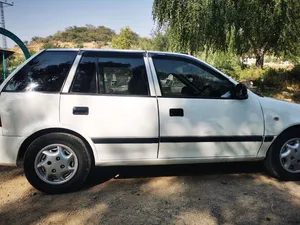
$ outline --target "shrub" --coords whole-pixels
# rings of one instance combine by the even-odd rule
[[[236,57],[233,55],[229,53],[218,52],[210,54],[208,57],[205,57],[205,53],[203,52],[199,54],[198,57],[202,59],[207,58],[204,60],[208,63],[212,65],[227,75],[233,77],[231,78],[239,80],[238,73],[240,69],[241,71],[241,69]]]
[[[242,82],[249,81],[253,81],[260,80],[264,71],[261,69],[247,69],[243,70],[240,70],[238,73],[238,81]]]
[[[299,65],[295,65],[293,69],[289,72],[289,76],[288,79],[293,83],[300,83],[300,65],[298,64]]]
[[[279,88],[277,87],[282,87],[282,86],[287,79],[287,74],[288,74],[286,70],[282,69],[267,68],[264,72],[262,76],[263,82],[264,85],[270,87]]]

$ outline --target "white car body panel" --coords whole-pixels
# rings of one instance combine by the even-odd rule
[[[17,161],[17,159],[18,151],[25,138],[21,137],[7,136],[0,135],[0,165],[15,166]],[[1,129],[0,127],[0,131],[1,133]]]
[[[259,100],[261,104],[264,115],[265,121],[265,134],[268,135],[278,135],[282,132],[288,128],[296,125],[300,125],[300,105],[298,104],[292,103],[290,102],[273,99],[272,98],[262,97],[263,98],[259,98]]]
[[[159,154],[159,159],[178,158],[203,158],[232,157],[232,158],[236,157],[240,158],[241,157],[252,157],[256,155],[261,145],[261,142],[194,142],[192,143],[160,143]]]
[[[214,163],[229,162],[233,162],[254,161],[260,161],[264,159],[264,157],[250,156],[246,156],[248,157],[218,157],[190,158],[186,157],[182,158],[169,158],[163,159],[159,158],[155,159],[130,160],[112,160],[100,161],[95,164],[98,166],[126,166],[157,165],[162,165],[183,164],[187,164],[208,163]]]
[[[264,158],[273,140],[282,132],[289,127],[300,124],[300,105],[257,96],[249,91],[249,98],[244,100],[169,98],[162,97],[152,58],[144,56],[144,60],[148,77],[150,97],[128,96],[115,96],[72,94],[69,91],[80,57],[78,54],[62,89],[62,93],[16,92],[1,92],[0,101],[0,113],[2,124],[0,131],[0,165],[16,165],[17,157],[20,147],[27,137],[41,130],[53,128],[60,128],[69,130],[77,133],[87,141],[93,151],[96,165],[131,165],[193,163],[258,160]],[[176,142],[167,140],[174,138],[182,138],[231,137],[251,136],[262,137],[262,141],[216,141]],[[89,108],[89,115],[73,115],[72,111],[74,106],[83,106]],[[184,117],[169,117],[169,108],[184,108]],[[0,86],[0,92],[8,81],[27,63],[36,56],[32,57],[16,69]],[[187,55],[170,53],[161,53],[193,58]],[[199,60],[203,64],[219,72],[218,70]],[[220,72],[235,84],[238,83]],[[130,51],[140,53],[146,53],[143,51]],[[71,51],[79,51],[75,49]]]
[[[265,125],[265,136],[269,135],[274,136],[274,139],[284,131],[291,127],[296,126],[300,126],[300,105],[293,103],[274,99],[265,97],[259,97],[259,100],[262,107],[264,117]],[[258,154],[258,157],[265,157],[269,148],[272,143],[264,143],[263,144]]]
[[[240,136],[263,136],[264,130],[263,117],[258,99],[254,94],[250,94],[248,99],[243,100],[221,99],[197,99],[175,98],[158,98],[160,114],[160,135],[163,137],[213,137]],[[261,145],[261,141],[255,142],[201,142],[201,138],[199,142],[189,143],[160,143],[159,158],[186,157],[217,157],[224,156],[228,157],[247,156],[252,156],[256,155]],[[169,108],[182,108],[184,111],[184,117],[169,117]]]
[[[0,99],[1,103],[0,112],[1,117],[3,126],[3,135],[8,136],[19,136],[24,137],[27,135],[37,127],[43,127],[44,124],[57,124],[59,120],[59,104],[60,94],[47,94],[35,92],[20,92],[16,93],[6,92],[2,92]]]
[[[126,144],[95,144],[96,149],[98,156],[99,161],[96,161],[96,164],[100,165],[104,162],[111,161],[125,161],[138,160],[142,162],[143,161],[154,159],[156,160],[157,158],[158,143],[150,143],[130,144],[124,143]]]
[[[84,137],[85,139],[90,145],[94,153],[95,161],[98,157],[94,145],[90,138],[79,129],[71,125],[69,126],[59,123],[59,106],[60,94],[49,94],[34,92],[18,93],[2,92],[0,98],[0,112],[2,124],[1,133],[3,138],[7,137],[11,139],[5,139],[9,148],[10,152],[5,154],[11,156],[8,158],[13,158],[14,165],[16,163],[17,155],[19,149],[22,143],[26,138],[35,133],[44,129],[59,128],[67,129],[75,132]],[[20,142],[17,141],[11,144],[13,138],[20,140]],[[0,154],[0,165],[3,158]],[[0,144],[4,144],[1,141]],[[27,110],[30,109],[30,112]]]
[[[81,130],[92,139],[131,138],[154,138],[158,139],[158,114],[156,98],[148,97],[105,96],[91,95],[82,95],[62,94],[61,96],[60,119],[61,123],[67,125],[71,125]],[[95,143],[95,144],[100,160],[104,160],[111,159],[111,160],[128,159],[132,156],[132,159],[153,158],[157,158],[158,143],[135,143],[135,145],[123,143],[124,144],[105,143],[105,140],[100,140],[99,143]],[[89,108],[89,115],[73,115],[72,112],[74,106],[83,106]]]

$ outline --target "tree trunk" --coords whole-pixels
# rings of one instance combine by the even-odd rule
[[[195,48],[192,42],[190,42],[188,46],[188,54],[192,56],[194,56],[195,50]]]
[[[261,54],[256,54],[256,67],[263,69],[264,63],[264,53],[259,53]]]
[[[264,63],[264,55],[266,51],[267,42],[262,48],[258,49],[255,50],[256,60],[256,67],[263,69]]]
[[[206,63],[208,60],[208,56],[209,52],[208,53],[209,50],[207,46],[205,48],[205,59]]]
[[[192,48],[191,47],[188,51],[188,54],[192,56],[194,55],[194,52]]]

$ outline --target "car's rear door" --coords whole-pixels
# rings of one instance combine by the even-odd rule
[[[256,156],[263,140],[264,126],[262,111],[257,96],[250,93],[248,99],[235,99],[231,96],[230,91],[234,85],[229,79],[210,67],[195,59],[187,56],[177,55],[168,55],[153,53],[149,59],[151,68],[156,76],[157,89],[162,92],[158,94],[160,129],[159,158],[190,158],[241,157]]]
[[[72,84],[69,77],[61,97],[60,106],[60,117],[61,123],[69,125],[80,131],[91,138],[97,148],[98,158],[102,161],[148,159],[157,158],[158,142],[158,114],[157,103],[154,92],[152,80],[147,70],[148,66],[143,52],[125,52],[83,51],[79,55],[76,61],[79,61],[78,66],[74,65],[74,74],[68,76],[74,76]]]

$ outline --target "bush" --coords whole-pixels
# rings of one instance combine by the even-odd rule
[[[279,88],[277,87],[282,87],[282,86],[287,79],[287,71],[283,69],[279,69],[267,68],[264,72],[262,76],[263,82],[264,85],[270,87]]]
[[[44,43],[42,48],[45,49],[61,48],[64,48],[64,46],[60,46],[59,44],[56,44],[52,42],[46,42]]]
[[[263,75],[264,71],[265,70],[259,69],[246,69],[244,70],[239,70],[237,75],[238,79],[237,80],[241,82],[250,81],[255,81],[260,80]]]
[[[272,56],[266,56],[264,62],[267,63],[272,63],[270,62],[274,63],[278,63],[282,60],[280,58]]]
[[[300,65],[298,64],[299,65],[295,65],[293,69],[289,72],[289,80],[293,83],[300,83]]]
[[[227,75],[233,77],[231,78],[235,79],[239,80],[239,72],[241,69],[236,57],[229,53],[217,52],[209,55],[204,61],[212,65]],[[206,57],[205,56],[204,52],[198,55],[199,58],[203,59]]]

